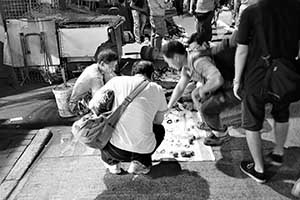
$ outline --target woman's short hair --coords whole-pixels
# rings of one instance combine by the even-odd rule
[[[104,49],[100,51],[97,56],[97,60],[96,58],[97,63],[99,63],[103,61],[103,62],[107,64],[111,62],[116,61],[118,60],[118,56],[116,52],[115,52],[111,49]]]
[[[142,60],[140,61],[136,61],[133,65],[132,69],[132,73],[130,74],[134,75],[139,74],[145,75],[147,78],[151,79],[152,75],[154,71],[153,63],[149,61]]]
[[[173,58],[175,53],[176,54],[185,55],[187,53],[186,50],[185,46],[180,42],[178,41],[173,40],[171,41],[170,41],[163,45],[161,51],[165,57],[166,56],[168,58]]]

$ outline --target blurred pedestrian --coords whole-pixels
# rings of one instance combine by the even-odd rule
[[[183,14],[183,0],[173,0],[173,4],[176,9],[176,11],[178,16],[182,16]]]
[[[212,38],[212,27],[211,25],[214,14],[214,11],[216,3],[214,2],[217,0],[191,0],[190,5],[190,12],[195,16],[196,20],[196,31],[201,34],[205,34],[205,39],[206,41],[210,41]]]
[[[168,33],[166,25],[165,16],[165,10],[167,6],[165,0],[148,0],[148,4],[150,11],[150,22],[152,30],[151,37],[151,42],[153,47],[156,47],[159,51],[161,50],[162,42],[163,39]]]
[[[147,18],[149,15],[149,10],[147,0],[131,0],[130,6],[132,14],[134,26],[133,25],[133,29],[135,40],[135,42],[140,43],[141,43],[141,39],[145,38],[144,37],[144,31],[147,20]]]

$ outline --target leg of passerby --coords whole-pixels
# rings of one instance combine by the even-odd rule
[[[269,153],[266,158],[266,161],[271,164],[275,166],[281,166],[283,162],[284,149],[284,145],[288,134],[288,130],[289,124],[288,122],[282,123],[275,122],[274,125],[275,142],[275,146],[272,152]]]
[[[195,15],[196,21],[195,26],[196,30],[198,33],[202,33],[204,30],[204,17],[203,15],[205,14],[200,13],[196,13]]]
[[[284,146],[288,133],[289,124],[288,122],[284,123],[277,123],[279,122],[275,123],[274,131],[275,133],[275,139],[276,145],[273,151],[273,153],[280,155],[283,155],[284,153]]]
[[[173,4],[176,9],[177,15],[179,16],[183,15],[183,0],[174,0],[173,3]]]
[[[242,126],[246,131],[246,138],[247,142],[253,161],[242,161],[240,167],[241,171],[256,181],[260,183],[265,183],[266,179],[264,171],[264,166],[262,150],[262,143],[260,133],[259,131],[262,129],[265,112],[265,98],[260,94],[247,94],[243,97],[242,108]]]
[[[241,4],[241,0],[234,0],[233,5],[232,19],[232,23],[231,26],[235,26],[236,25],[236,21],[238,17],[239,13],[239,8]]]
[[[164,16],[150,16],[150,21],[152,29],[152,33],[151,42],[153,46],[154,47],[155,47],[160,51],[162,45],[162,41],[163,37],[167,34],[166,22],[165,21]]]
[[[144,42],[145,40],[145,33],[144,32],[147,20],[147,16],[141,13],[140,14],[140,33],[141,37],[143,40]]]
[[[210,11],[210,13],[209,11],[207,17],[204,21],[204,27],[207,33],[207,41],[211,41],[212,37],[212,25],[211,25],[214,14],[214,11]]]
[[[295,183],[291,191],[291,194],[295,196],[295,197],[299,197],[300,199],[300,177]]]
[[[279,103],[274,103],[272,109],[271,113],[274,119],[274,126],[275,142],[275,146],[272,152],[267,155],[266,160],[269,163],[276,166],[281,166],[283,162],[284,149],[284,145],[286,141],[288,133],[289,125],[289,103],[287,102],[277,102]]]
[[[246,138],[249,149],[254,161],[255,165],[255,170],[258,172],[262,173],[264,172],[263,159],[262,154],[262,150],[261,137],[259,132],[257,131],[246,131]]]
[[[205,35],[206,41],[211,41],[212,37],[212,28],[211,23],[214,15],[214,11],[209,11],[211,12],[203,13],[195,13],[196,20],[196,29],[198,33],[204,33]]]
[[[178,5],[179,3],[178,8],[178,15],[182,16],[184,12],[183,11],[183,0],[177,0],[179,1]]]
[[[141,26],[140,13],[136,10],[132,10],[133,21],[134,25],[133,29],[135,38],[135,40],[137,43],[141,43]]]
[[[227,126],[223,125],[221,122],[220,117],[220,113],[226,109],[231,108],[239,104],[240,103],[238,99],[233,95],[232,89],[230,89],[225,91],[223,90],[218,91],[214,94],[208,99],[202,103],[201,108],[201,112],[204,120],[207,124],[212,130],[212,131],[209,136],[205,138],[204,143],[206,145],[213,146],[217,146],[222,145],[222,144],[230,139]]]

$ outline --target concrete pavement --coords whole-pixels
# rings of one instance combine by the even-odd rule
[[[34,161],[49,140],[51,136],[50,131],[46,129],[32,130],[13,130],[5,129],[0,131],[0,140],[1,138],[0,147],[0,155],[1,159],[0,168],[0,199],[6,199],[14,189],[18,183],[22,178],[30,166]]]

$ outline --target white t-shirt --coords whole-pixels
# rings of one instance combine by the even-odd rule
[[[129,105],[121,117],[111,138],[110,143],[123,150],[139,153],[151,153],[154,149],[156,145],[156,140],[153,131],[153,121],[157,112],[163,112],[167,110],[167,103],[161,86],[151,81],[146,87]],[[110,89],[114,91],[115,95],[113,109],[116,109],[123,101],[137,86],[144,79],[142,75],[137,75],[133,76],[124,76],[114,77],[109,81],[98,91],[90,102],[90,108],[97,104],[98,95],[101,95],[102,90]]]
[[[107,81],[111,79],[116,74],[108,74],[100,71],[98,65],[99,64],[92,64],[84,69],[84,70],[78,78],[75,83],[70,99],[70,101],[75,101],[75,102],[85,94],[90,91],[92,95],[93,96],[97,90],[101,88],[104,84],[104,80]]]

